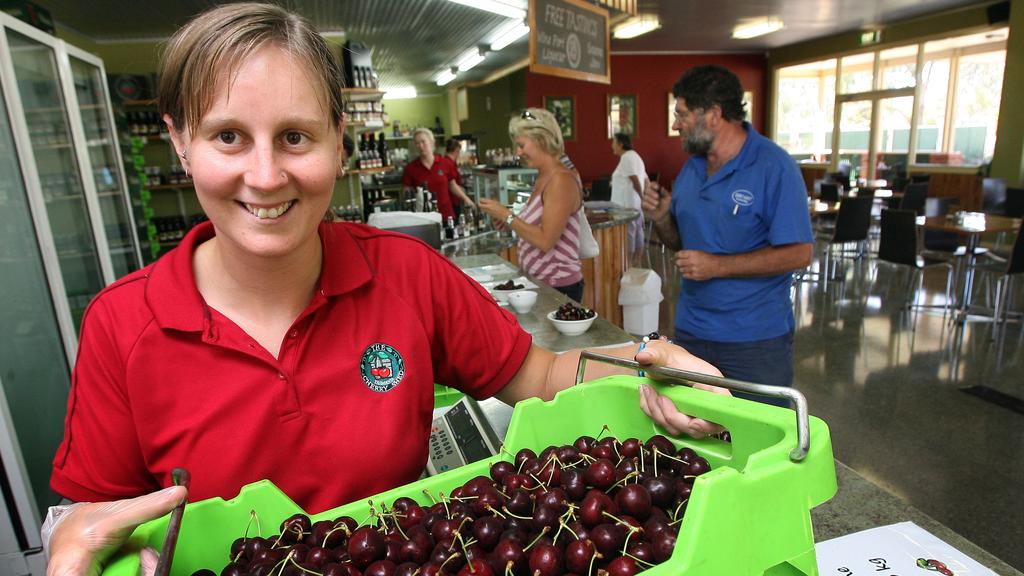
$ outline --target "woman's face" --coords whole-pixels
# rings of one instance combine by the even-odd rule
[[[623,149],[617,138],[613,138],[611,142],[612,153],[618,156],[621,156],[623,152]]]
[[[513,139],[517,155],[524,166],[532,168],[538,168],[545,157],[552,157],[536,140],[527,136],[521,135]]]
[[[231,81],[221,81],[211,107],[204,114],[194,133],[186,130],[179,134],[171,127],[171,133],[178,151],[187,150],[186,168],[191,172],[199,201],[216,230],[218,242],[227,242],[245,252],[266,257],[285,256],[318,241],[317,228],[330,204],[335,179],[343,151],[340,125],[333,125],[328,106],[303,65],[298,65],[292,57],[277,47],[267,46],[250,55],[240,66]]]
[[[434,156],[434,144],[427,135],[421,133],[414,136],[414,144],[421,158],[429,158]]]

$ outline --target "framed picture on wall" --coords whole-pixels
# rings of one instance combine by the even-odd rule
[[[544,96],[544,108],[551,112],[555,117],[558,123],[565,141],[574,141],[576,136],[575,131],[575,96]]]
[[[637,95],[608,95],[607,119],[608,127],[608,138],[610,139],[617,133],[622,132],[634,138],[637,134]]]

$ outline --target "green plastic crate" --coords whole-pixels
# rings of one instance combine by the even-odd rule
[[[797,440],[794,411],[682,387],[656,385],[660,392],[671,397],[682,410],[723,424],[731,431],[731,444],[716,440],[674,439],[679,446],[689,446],[709,460],[713,470],[697,478],[671,559],[642,573],[648,576],[818,575],[809,510],[835,495],[836,479],[828,426],[818,418],[810,418],[810,451],[804,461],[794,464],[788,457]],[[548,404],[534,398],[516,405],[505,443],[511,453],[526,446],[538,451],[546,446],[570,443],[581,435],[596,435],[605,423],[618,438],[646,438],[658,431],[639,408],[637,384],[653,382],[635,377],[614,376],[565,390]],[[216,498],[187,505],[171,574],[187,576],[199,568],[221,569],[226,563],[231,542],[243,534],[253,509],[259,514],[263,537],[274,533],[282,520],[302,510],[268,480],[244,486],[238,496],[228,501]],[[486,475],[491,464],[503,457],[497,456],[373,496],[371,500],[388,504],[403,495],[428,504],[423,490],[448,492],[476,475]],[[139,526],[125,550],[147,545],[161,548],[169,516]],[[138,568],[138,553],[123,553],[111,562],[104,573],[113,576],[136,576]],[[348,514],[360,522],[368,517],[368,504],[365,499],[317,514],[312,521]]]
[[[436,409],[453,405],[461,399],[465,395],[461,392],[449,387],[438,384],[434,384],[434,408]]]

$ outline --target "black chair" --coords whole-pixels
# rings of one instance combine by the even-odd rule
[[[601,177],[593,180],[591,184],[591,191],[587,201],[610,201],[611,197],[611,192],[610,177]]]
[[[441,235],[441,227],[437,224],[422,224],[391,228],[387,230],[405,234],[421,239],[435,249],[440,249],[442,244]]]
[[[923,286],[923,272],[929,268],[943,267],[947,268],[946,303],[942,308],[951,309],[955,306],[952,295],[953,279],[953,265],[946,260],[929,258],[921,254],[919,249],[916,219],[917,215],[913,210],[882,210],[880,239],[878,256],[879,260],[906,267],[910,270],[911,274],[907,284],[906,307],[913,308],[927,307],[917,304],[917,297]],[[916,316],[912,326],[916,330]]]
[[[1004,207],[1003,215],[1014,218],[1024,218],[1024,188],[1006,188],[1006,197]]]
[[[834,276],[835,269],[830,270],[833,257],[833,247],[838,246],[842,247],[848,244],[856,244],[856,248],[853,254],[856,258],[864,255],[864,246],[867,241],[871,222],[871,211],[873,203],[873,198],[869,196],[864,197],[849,197],[843,200],[836,218],[835,225],[832,235],[828,240],[823,251],[824,274],[825,282]]]
[[[1006,180],[1001,178],[984,178],[982,190],[983,194],[983,206],[982,211],[988,214],[1002,215],[1004,213],[1007,196]]]
[[[827,203],[834,203],[840,201],[841,193],[840,184],[829,182],[822,182],[820,185],[820,201]]]
[[[911,183],[929,183],[930,181],[931,174],[924,174],[920,173],[918,174],[914,174],[910,175],[910,179]]]
[[[928,182],[913,182],[907,185],[904,195],[899,208],[901,210],[912,210],[918,215],[924,215],[925,211],[928,192]]]
[[[986,266],[981,266],[977,269],[995,279],[995,291],[993,317],[996,322],[1002,324],[1000,331],[1004,331],[1010,314],[1009,310],[1012,300],[1012,292],[1015,282],[1015,278],[1024,272],[1024,224],[1017,230],[1017,237],[1006,263],[993,263]],[[994,340],[997,331],[993,330],[992,335]]]

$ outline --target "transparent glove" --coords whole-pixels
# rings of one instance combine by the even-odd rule
[[[47,576],[98,576],[105,561],[118,550],[138,525],[165,515],[186,498],[187,492],[184,487],[177,486],[131,499],[94,503],[78,503],[54,522],[49,540],[50,559],[47,568]],[[149,549],[141,551],[142,574],[152,574],[156,565],[156,552]]]
[[[649,386],[640,386],[640,405],[642,410],[659,426],[672,435],[686,434],[694,438],[704,438],[721,432],[725,429],[718,424],[679,412],[675,405],[669,398],[659,395]],[[687,352],[684,348],[668,342],[663,338],[652,341],[641,351],[636,354],[636,361],[643,366],[656,366],[669,367],[689,371],[721,376],[721,372],[707,362]],[[697,383],[692,387],[731,396],[729,389]]]

